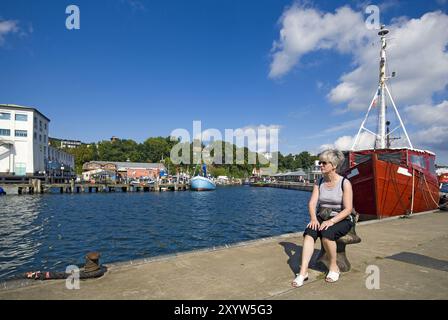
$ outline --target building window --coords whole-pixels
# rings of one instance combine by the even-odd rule
[[[34,137],[35,141],[37,138],[37,134],[38,133],[34,132]]]
[[[42,122],[43,121],[39,120],[39,128],[41,132],[42,130]]]
[[[27,131],[25,130],[15,130],[15,136],[18,137],[27,137]]]
[[[9,113],[4,112],[0,112],[0,120],[10,120],[11,118],[11,114]]]
[[[48,136],[44,135],[44,140],[45,144],[47,141],[47,137]]]
[[[39,142],[42,142],[42,135],[39,135]]]
[[[44,129],[47,130],[47,123],[44,124]]]
[[[27,121],[28,117],[26,114],[16,114],[15,116],[15,120],[18,121]]]
[[[37,129],[37,119],[38,118],[34,117],[34,128]]]
[[[0,136],[10,136],[10,129],[0,129]]]

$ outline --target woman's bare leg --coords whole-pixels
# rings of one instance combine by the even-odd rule
[[[309,263],[313,254],[314,250],[314,245],[315,241],[314,240],[311,236],[307,235],[305,235],[303,244],[302,255],[302,261],[300,271],[300,275],[304,276],[307,274],[308,270]]]
[[[336,241],[333,241],[326,238],[322,238],[322,242],[326,252],[328,254],[330,262],[329,271],[332,271],[339,272],[339,269],[337,265],[337,246]]]

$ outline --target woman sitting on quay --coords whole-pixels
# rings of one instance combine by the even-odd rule
[[[302,260],[300,272],[292,283],[292,286],[299,287],[303,285],[304,281],[308,279],[308,266],[314,251],[314,245],[317,238],[321,238],[322,243],[330,258],[330,262],[329,271],[325,280],[328,282],[335,282],[339,280],[340,271],[336,263],[337,251],[336,240],[347,234],[353,226],[354,222],[351,218],[351,214],[353,207],[353,192],[351,184],[349,180],[339,175],[336,170],[344,162],[344,156],[341,151],[333,150],[327,150],[320,154],[319,159],[319,163],[323,177],[316,181],[309,204],[309,212],[311,220],[304,233],[304,240],[302,252]],[[318,209],[316,215],[316,206]]]

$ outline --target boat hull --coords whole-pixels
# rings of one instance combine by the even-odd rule
[[[360,220],[380,219],[383,218],[433,210],[438,208],[438,188],[437,181],[433,176],[412,167],[386,161],[378,160],[377,154],[372,154],[371,159],[355,166],[346,172],[347,178],[351,181],[353,189],[353,202],[355,210],[360,214]]]
[[[216,185],[210,179],[198,176],[191,179],[191,183],[190,188],[192,191],[212,191],[216,189]]]

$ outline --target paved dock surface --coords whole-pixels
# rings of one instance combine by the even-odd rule
[[[30,286],[0,290],[0,299],[187,299],[280,299],[285,300],[300,299],[448,299],[448,212],[438,211],[413,216],[408,219],[390,219],[358,224],[357,231],[363,243],[347,246],[347,254],[352,266],[352,271],[342,274],[339,282],[330,284],[323,281],[325,274],[318,270],[310,270],[310,279],[302,288],[292,288],[290,284],[298,270],[302,241],[301,233],[285,235],[212,251],[190,252],[153,261],[134,264],[111,265],[108,272],[103,278],[80,281],[80,290],[68,290],[65,286],[65,280],[37,281]],[[372,274],[365,273],[368,267],[379,271],[379,289],[367,289],[366,281],[371,284]],[[320,248],[319,240],[316,245],[315,256]]]

